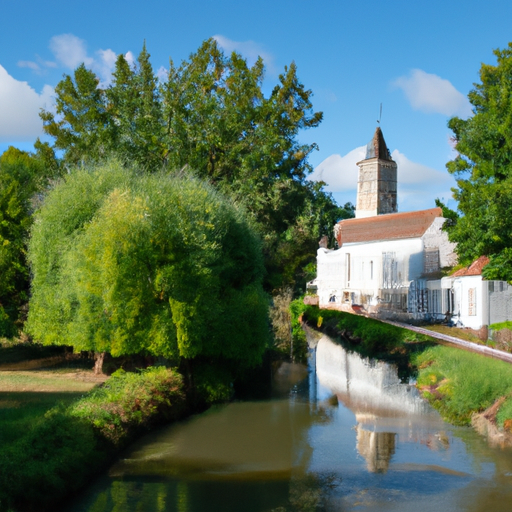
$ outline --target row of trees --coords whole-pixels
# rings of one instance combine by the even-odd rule
[[[53,139],[52,145],[37,142],[34,155],[10,148],[0,160],[0,203],[2,237],[0,247],[0,335],[12,335],[24,320],[30,284],[30,300],[25,331],[42,343],[72,345],[74,349],[119,355],[150,354],[172,359],[188,376],[204,374],[227,385],[234,374],[258,363],[269,340],[268,293],[306,278],[303,268],[314,260],[319,236],[331,232],[334,221],[354,214],[351,204],[340,209],[320,185],[306,180],[311,169],[307,159],[317,145],[298,143],[299,131],[319,125],[323,115],[312,110],[311,93],[299,82],[295,65],[286,68],[268,98],[262,92],[264,69],[261,58],[251,67],[236,52],[226,57],[211,39],[177,68],[172,62],[166,80],[156,79],[145,46],[133,67],[120,54],[109,86],[102,88],[98,78],[82,64],[56,86],[56,113],[41,111],[45,131]],[[216,396],[217,388],[206,392]]]
[[[312,169],[307,158],[318,146],[299,142],[300,131],[318,126],[322,119],[322,113],[314,111],[311,102],[312,93],[299,81],[295,64],[286,67],[268,98],[263,94],[264,64],[260,57],[252,67],[236,51],[227,57],[211,38],[178,67],[171,60],[167,77],[161,81],[156,78],[145,45],[132,68],[123,55],[118,56],[111,85],[100,88],[98,77],[83,65],[79,66],[72,76],[67,76],[56,86],[56,114],[43,110],[44,131],[55,139],[53,147],[61,155],[64,167],[91,162],[113,155],[122,162],[129,162],[150,173],[166,169],[184,169],[214,185],[216,189],[242,203],[255,222],[262,237],[266,268],[266,288],[271,291],[301,280],[301,268],[311,260],[321,235],[332,232],[334,221],[354,215],[350,204],[341,209],[321,186],[306,179]]]

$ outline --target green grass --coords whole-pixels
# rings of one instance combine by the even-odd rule
[[[60,403],[67,405],[81,397],[84,393],[60,392],[43,393],[39,392],[0,392],[0,447],[13,442],[27,434],[27,432],[41,421],[45,413]]]
[[[78,489],[141,431],[159,422],[175,418],[183,413],[183,397],[181,376],[170,370],[161,367],[148,369],[137,373],[117,372],[101,387],[77,400],[77,393],[0,393],[0,412],[2,441],[0,445],[0,511],[55,510],[56,503],[66,495]]]
[[[492,405],[498,398],[512,394],[512,366],[508,363],[451,347],[437,346],[428,349],[413,358],[413,362],[419,369],[417,384],[426,393],[429,400],[440,412],[447,419],[456,424],[469,424],[472,414],[481,412]],[[509,412],[502,408],[501,415],[501,425],[507,418],[512,418],[512,407],[508,406]]]

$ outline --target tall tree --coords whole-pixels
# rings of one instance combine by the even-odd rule
[[[227,57],[213,39],[209,39],[194,53],[177,67],[171,60],[167,79],[159,82],[155,77],[145,44],[135,67],[131,67],[121,54],[117,60],[112,83],[105,91],[100,90],[91,73],[79,66],[73,79],[66,77],[57,88],[57,111],[60,118],[44,111],[42,115],[46,132],[55,137],[55,147],[64,151],[64,159],[75,163],[81,160],[96,159],[102,154],[113,153],[123,162],[136,162],[139,169],[154,173],[164,166],[170,169],[183,169],[210,182],[218,189],[244,205],[259,227],[263,239],[269,274],[267,286],[273,288],[289,283],[298,267],[291,273],[275,257],[287,247],[285,252],[296,253],[287,258],[297,264],[314,257],[320,224],[312,225],[312,218],[319,222],[328,201],[332,212],[336,208],[331,196],[308,183],[306,178],[312,169],[307,159],[318,146],[299,142],[298,138],[300,131],[318,126],[322,119],[322,113],[313,111],[312,94],[299,80],[294,62],[279,76],[279,82],[268,97],[263,94],[264,64],[260,57],[252,67],[236,51]],[[290,243],[290,233],[295,232],[308,239],[306,243]]]
[[[32,213],[38,202],[38,194],[43,191],[47,183],[47,178],[58,171],[52,165],[52,153],[47,146],[38,142],[38,150],[36,155],[10,147],[0,156],[0,337],[11,337],[18,333],[25,315],[25,307],[28,300],[29,280],[29,272],[26,256],[26,245],[29,229],[32,223]]]
[[[512,281],[512,42],[507,49],[493,51],[497,58],[496,65],[482,64],[480,71],[480,83],[474,84],[475,88],[469,93],[468,97],[473,107],[474,115],[467,119],[453,118],[449,121],[449,127],[453,130],[458,156],[447,164],[448,170],[457,177],[457,188],[453,191],[461,215],[454,227],[449,232],[451,240],[458,243],[457,250],[461,262],[466,263],[482,255],[489,255],[491,262],[483,272],[488,277]]]
[[[27,329],[34,337],[46,344],[70,344],[77,350],[90,350],[118,355],[142,353],[165,356],[173,359],[223,361],[232,371],[259,363],[268,338],[267,299],[261,287],[263,270],[259,239],[241,211],[207,184],[191,178],[174,178],[164,174],[140,175],[113,162],[91,171],[75,171],[49,194],[38,214],[32,233],[29,250],[33,279]]]
[[[105,93],[99,86],[99,79],[81,63],[74,72],[72,77],[68,75],[55,87],[56,107],[56,115],[49,111],[42,110],[40,115],[43,121],[43,128],[46,133],[54,138],[54,148],[63,152],[65,164],[74,164],[87,161],[94,161],[108,154],[111,144],[111,140],[108,136],[108,115],[105,102]]]

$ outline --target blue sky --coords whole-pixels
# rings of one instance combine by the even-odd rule
[[[41,123],[37,115],[40,107],[52,108],[53,87],[83,60],[106,82],[117,53],[138,55],[145,39],[155,71],[167,68],[170,57],[177,63],[197,49],[203,40],[214,36],[226,51],[238,50],[252,63],[258,54],[263,56],[267,67],[265,86],[269,91],[286,64],[295,60],[302,83],[314,92],[314,108],[325,113],[321,127],[302,133],[301,140],[318,143],[320,149],[309,159],[315,168],[314,176],[325,180],[338,202],[355,201],[357,174],[356,161],[361,158],[361,149],[373,136],[381,102],[383,106],[381,125],[388,146],[399,165],[399,211],[433,207],[435,197],[445,198],[454,207],[450,189],[454,182],[445,169],[445,163],[453,157],[447,121],[453,115],[466,116],[471,114],[466,96],[477,80],[481,63],[495,63],[492,49],[505,47],[512,38],[512,1],[479,1],[349,1],[261,0],[257,2],[237,2],[230,0],[115,2],[91,0],[87,2],[50,0],[44,2],[1,0],[0,61],[0,153],[10,145],[30,150],[36,137],[41,134]]]

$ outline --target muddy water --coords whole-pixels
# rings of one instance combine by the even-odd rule
[[[156,511],[196,512],[237,511],[257,512],[315,511],[508,511],[512,510],[512,452],[489,448],[486,442],[469,428],[459,428],[448,425],[419,397],[413,384],[399,382],[395,368],[384,363],[363,359],[323,336],[311,355],[309,367],[284,363],[274,372],[274,397],[265,401],[231,403],[149,435],[131,448],[115,465],[68,508],[67,512]]]

